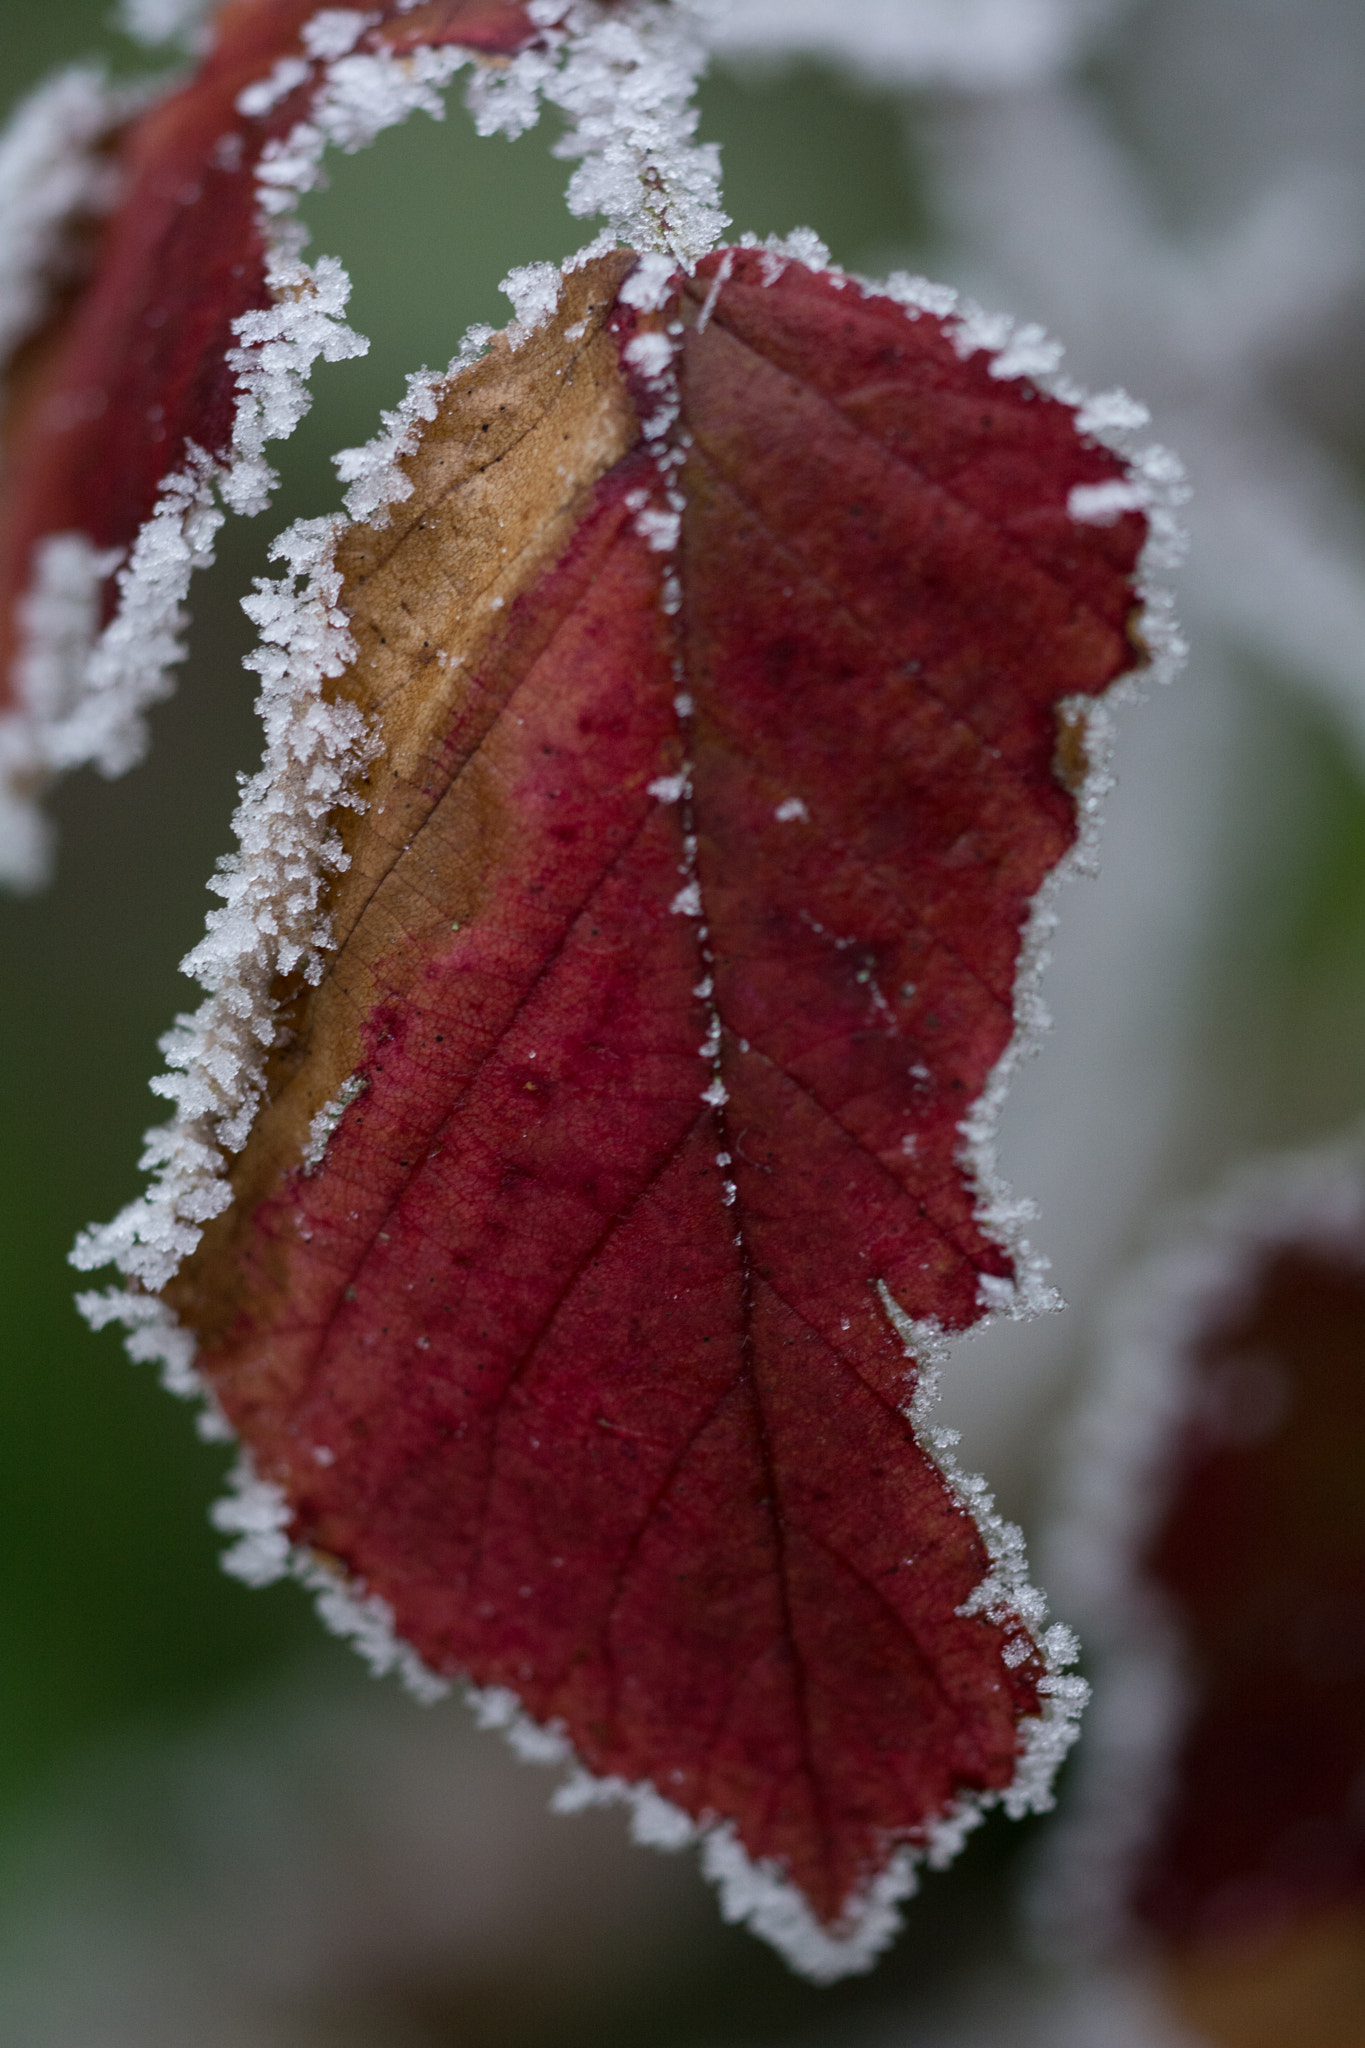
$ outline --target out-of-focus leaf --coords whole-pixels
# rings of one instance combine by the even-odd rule
[[[1208,1212],[1185,1217],[1168,1250],[1138,1276],[1121,1316],[1106,1379],[1077,1445],[1079,1502],[1054,1574],[1099,1651],[1091,1750],[1082,1752],[1079,1807],[1060,1830],[1044,1907],[1066,1935],[1119,1952],[1153,1951],[1185,2016],[1226,2048],[1359,2043],[1365,1896],[1365,1311],[1365,1183],[1356,1146],[1273,1162],[1249,1175]]]
[[[1169,1503],[1145,1554],[1143,1569],[1176,1616],[1187,1661],[1190,1705],[1160,1823],[1142,1861],[1133,1898],[1138,1917],[1172,1941],[1197,1941],[1295,1922],[1347,1901],[1365,1902],[1365,1463],[1365,1241],[1347,1248],[1325,1231],[1318,1243],[1295,1233],[1263,1245],[1239,1277],[1237,1297],[1211,1316],[1188,1347],[1191,1407],[1176,1454]]]

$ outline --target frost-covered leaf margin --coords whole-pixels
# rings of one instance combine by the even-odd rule
[[[18,351],[41,329],[63,287],[75,281],[80,237],[114,206],[119,184],[106,147],[113,133],[148,97],[145,87],[113,87],[97,65],[74,65],[57,74],[19,103],[0,142],[0,381],[6,376]],[[43,822],[27,792],[44,771],[37,729],[46,720],[41,713],[0,715],[0,873],[21,886],[36,884],[47,868],[48,852]],[[24,685],[30,704],[46,705],[43,678]],[[93,622],[82,621],[82,638],[93,638]]]

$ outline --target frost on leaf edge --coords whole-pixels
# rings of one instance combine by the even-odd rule
[[[244,1146],[259,1102],[274,1019],[268,992],[275,974],[303,964],[307,980],[318,981],[332,935],[316,913],[324,883],[346,860],[325,821],[338,805],[360,806],[355,787],[377,744],[353,705],[322,700],[324,679],[338,676],[355,656],[332,556],[347,522],[339,515],[290,527],[272,547],[291,573],[244,602],[265,643],[248,661],[261,675],[267,760],[245,788],[235,822],[242,851],[223,860],[213,887],[229,900],[182,966],[208,989],[208,1000],[161,1041],[172,1071],[151,1084],[181,1106],[175,1122],[149,1133],[142,1164],[157,1171],[155,1184],[109,1224],[83,1232],[70,1256],[83,1271],[113,1263],[141,1289],[83,1293],[77,1303],[94,1328],[123,1321],[131,1358],[159,1363],[168,1390],[202,1400],[201,1433],[229,1441],[234,1434],[194,1364],[194,1340],[157,1296],[197,1243],[204,1223],[229,1205],[225,1155]],[[1076,1738],[1089,1687],[1069,1672],[1080,1647],[1069,1627],[1047,1624],[1047,1602],[1028,1580],[1022,1533],[997,1515],[985,1480],[963,1471],[952,1454],[957,1434],[929,1426],[948,1335],[931,1320],[912,1321],[881,1284],[882,1307],[920,1372],[908,1412],[919,1442],[981,1534],[991,1566],[968,1608],[1023,1623],[1044,1659],[1043,1713],[1025,1719],[1015,1778],[998,1792],[962,1794],[917,1844],[902,1845],[851,1910],[847,1934],[830,1933],[776,1864],[751,1860],[728,1821],[698,1824],[649,1785],[595,1777],[576,1762],[563,1730],[536,1724],[502,1688],[466,1688],[481,1725],[501,1727],[523,1759],[572,1766],[552,1801],[558,1811],[625,1802],[636,1840],[670,1850],[696,1843],[726,1919],[746,1923],[802,1974],[822,1984],[869,1969],[902,1925],[899,1904],[917,1889],[919,1865],[943,1869],[995,1805],[1015,1818],[1052,1807],[1054,1774]],[[740,246],[764,250],[771,284],[793,260],[862,293],[895,300],[912,320],[927,311],[943,320],[963,356],[988,349],[998,376],[1024,376],[1078,412],[1077,427],[1121,455],[1150,527],[1137,581],[1149,666],[1120,678],[1098,699],[1077,701],[1089,768],[1077,797],[1078,843],[1041,884],[1026,922],[1014,994],[1015,1033],[962,1129],[960,1160],[977,1192],[977,1222],[1014,1262],[1019,1284],[983,1288],[980,1329],[1061,1306],[1022,1230],[1033,1206],[1013,1197],[996,1164],[995,1131],[1013,1068],[1036,1049],[1050,1021],[1037,988],[1048,963],[1056,893],[1070,874],[1094,868],[1114,703],[1136,695],[1139,679],[1170,680],[1184,652],[1159,575],[1179,558],[1183,475],[1173,457],[1138,440],[1147,413],[1119,392],[1092,398],[1057,372],[1061,351],[1036,329],[984,314],[949,289],[897,272],[884,286],[844,274],[809,228],[784,238],[744,236]],[[258,1477],[243,1446],[229,1497],[213,1510],[214,1525],[237,1536],[223,1566],[253,1586],[292,1576],[314,1593],[323,1624],[354,1643],[378,1676],[395,1671],[419,1700],[432,1701],[450,1690],[395,1633],[389,1603],[288,1540],[289,1511],[282,1489]],[[445,373],[418,372],[371,442],[337,457],[350,515],[379,523],[412,489],[399,464],[412,453],[446,383],[486,351],[493,331],[475,326]],[[528,266],[503,282],[518,314],[507,335],[516,348],[552,311],[551,283],[612,245],[611,230],[562,266]],[[295,834],[271,866],[270,832],[283,776],[306,788],[314,840]],[[646,253],[632,274],[641,306],[659,298],[678,271],[672,257]],[[672,414],[670,360],[645,382],[658,384],[655,438],[663,445]],[[341,1101],[319,1135],[318,1163],[348,1104]],[[219,1081],[230,1046],[237,1048],[236,1093]],[[268,909],[263,921],[250,918],[251,898]],[[642,524],[668,515],[642,504]],[[660,462],[665,505],[675,488]]]
[[[0,138],[0,381],[20,349],[38,333],[51,310],[67,264],[71,242],[82,224],[102,218],[117,201],[116,176],[103,151],[112,133],[152,98],[150,86],[112,84],[100,65],[86,63],[63,68],[17,103]],[[50,862],[46,825],[27,791],[45,771],[32,716],[12,709],[0,715],[0,876],[21,888],[34,888],[44,877]],[[101,565],[101,577],[117,565],[110,559]],[[86,635],[93,637],[93,614]]]
[[[1173,1214],[1153,1250],[1125,1282],[1108,1316],[1090,1389],[1069,1429],[1056,1506],[1042,1546],[1047,1576],[1083,1628],[1094,1657],[1094,1701],[1073,1799],[1045,1846],[1025,1904],[1032,1940],[1041,1955],[1068,1963],[1122,1958],[1138,1941],[1127,1904],[1137,1866],[1163,1814],[1178,1745],[1192,1705],[1182,1633],[1171,1604],[1139,1568],[1140,1553],[1169,1502],[1169,1449],[1181,1430],[1193,1390],[1185,1367],[1192,1341],[1243,1300],[1265,1252],[1296,1245],[1365,1262],[1365,1131],[1364,1127],[1326,1145],[1260,1158],[1234,1171],[1212,1195]]]

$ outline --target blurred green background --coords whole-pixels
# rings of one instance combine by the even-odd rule
[[[507,317],[497,282],[513,264],[560,256],[589,238],[561,205],[564,174],[539,130],[515,144],[477,140],[456,96],[443,126],[419,116],[356,159],[332,159],[330,188],[306,205],[315,250],[340,254],[355,281],[351,319],[373,342],[364,361],[317,371],[314,412],[277,460],[285,485],[269,514],[225,529],[219,565],[198,587],[192,654],[178,698],[155,714],[151,760],[116,785],[82,773],[59,791],[57,886],[32,900],[0,902],[0,1354],[0,1836],[28,1839],[73,1767],[126,1741],[165,1742],[293,1664],[323,1669],[338,1687],[370,1683],[347,1653],[325,1645],[304,1596],[291,1586],[251,1593],[221,1575],[207,1515],[228,1457],[197,1442],[191,1415],[125,1362],[117,1335],[92,1336],[75,1315],[66,1251],[82,1224],[107,1217],[136,1192],[140,1132],[162,1114],[147,1090],[158,1035],[195,996],[175,964],[201,934],[211,864],[228,845],[236,775],[255,766],[254,680],[239,667],[252,635],[237,603],[280,527],[338,503],[329,452],[368,437],[414,367],[448,361],[469,323]],[[1188,1157],[1172,1178],[1198,1181],[1205,1161],[1247,1144],[1319,1135],[1365,1106],[1365,798],[1334,739],[1267,677],[1250,679],[1246,826],[1226,855],[1225,920],[1209,955],[1197,1029],[1203,1049],[1190,1108]],[[739,228],[764,232],[812,223],[840,261],[863,271],[934,259],[934,237],[906,144],[903,107],[811,67],[774,75],[719,75],[705,86],[703,132],[723,143],[728,205]],[[892,1963],[869,1985],[821,1995],[795,1983],[758,1945],[706,1923],[683,1964],[617,2005],[569,2003],[460,2024],[460,2040],[537,2043],[796,2039],[805,2024],[871,2008],[955,1965],[975,1918],[993,1915],[1020,1831],[989,1829],[954,1875],[933,1880]],[[0,54],[0,93],[8,103],[56,64],[101,49],[123,71],[146,61],[104,27],[104,0],[7,8]],[[420,2038],[449,2039],[438,2017]]]

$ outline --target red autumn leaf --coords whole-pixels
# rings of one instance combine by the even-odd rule
[[[214,477],[237,510],[259,510],[273,482],[262,453],[267,441],[289,431],[304,408],[303,379],[318,353],[335,360],[364,346],[339,323],[348,288],[337,264],[302,265],[285,219],[327,139],[352,148],[434,94],[413,54],[454,47],[486,56],[512,55],[539,36],[519,0],[430,0],[407,11],[395,0],[369,12],[319,11],[317,0],[228,0],[215,19],[212,44],[195,75],[130,121],[113,155],[122,195],[98,237],[83,290],[64,299],[44,332],[31,340],[8,395],[0,502],[0,715],[15,705],[57,725],[79,689],[92,635],[123,607],[128,647],[111,646],[101,671],[84,684],[100,701],[78,730],[45,735],[34,759],[10,770],[27,786],[74,759],[94,759],[113,773],[138,755],[136,713],[160,692],[156,676],[178,658],[179,607],[191,569],[208,561],[219,515],[211,510]],[[114,577],[143,536],[134,587],[118,593]],[[160,507],[164,529],[148,547],[148,525]],[[72,673],[30,677],[33,664]]]
[[[766,250],[725,250],[685,277],[660,258],[604,258],[570,275],[554,320],[414,398],[398,502],[378,525],[299,528],[285,545],[315,575],[303,598],[261,593],[274,766],[249,796],[228,904],[198,962],[215,995],[173,1052],[183,1119],[155,1149],[168,1164],[161,1192],[82,1248],[163,1294],[105,1304],[184,1377],[191,1352],[305,1557],[328,1559],[437,1674],[467,1674],[565,1737],[596,1778],[653,1791],[704,1828],[731,1902],[816,1975],[859,1966],[887,1936],[913,1851],[946,1859],[982,1804],[1041,1802],[1080,1687],[1051,1673],[1065,1646],[1018,1575],[1017,1548],[923,1425],[915,1397],[933,1342],[1037,1291],[990,1167],[988,1121],[1014,1041],[1030,911],[1076,838],[1087,707],[1130,665],[1136,563],[1148,526],[1124,463],[1077,416],[950,320]],[[360,710],[375,732],[360,814],[317,797],[331,882],[319,955],[309,958],[297,819],[333,758],[362,759]]]
[[[1355,2038],[1365,1869],[1365,1720],[1365,1373],[1365,1190],[1358,1158],[1335,1152],[1263,1168],[1206,1219],[1186,1222],[1176,1247],[1138,1280],[1106,1390],[1080,1443],[1090,1504],[1072,1531],[1073,1578],[1087,1579],[1099,1644],[1095,1739],[1078,1819],[1062,1836],[1053,1885],[1064,1923],[1157,1947],[1188,2016],[1218,2040]]]

